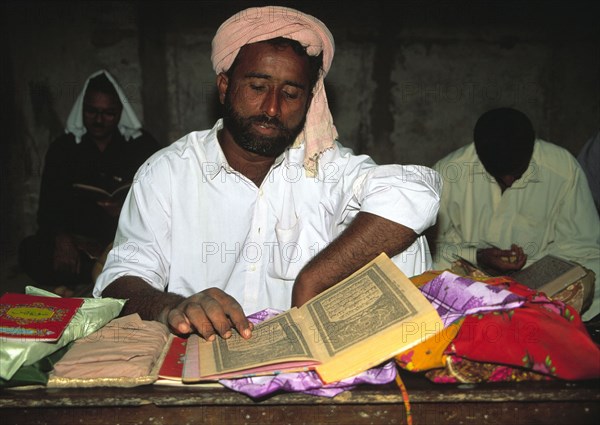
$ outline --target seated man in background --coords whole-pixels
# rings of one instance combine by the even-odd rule
[[[433,166],[442,176],[444,187],[436,231],[434,265],[435,269],[446,269],[459,256],[486,268],[502,273],[518,270],[548,254],[576,261],[597,274],[593,304],[583,316],[584,320],[592,319],[600,310],[600,287],[597,282],[600,272],[600,225],[586,177],[573,155],[563,148],[536,138],[532,124],[526,115],[512,108],[497,108],[484,113],[478,120],[474,129],[474,142],[451,153]]]
[[[196,332],[206,339],[230,336],[234,330],[247,339],[252,333],[246,315],[268,308],[284,310],[298,306],[351,274],[385,251],[409,277],[431,268],[431,257],[422,231],[434,224],[439,205],[440,180],[438,174],[426,167],[392,165],[378,166],[366,155],[357,156],[337,142],[337,134],[327,102],[323,79],[330,68],[334,52],[333,36],[318,18],[284,7],[271,6],[244,10],[222,23],[212,42],[212,58],[223,115],[210,130],[193,132],[157,153],[140,168],[121,215],[114,246],[95,287],[93,295],[129,299],[121,314],[139,313],[142,318],[160,320],[180,335]]]
[[[90,76],[86,82],[68,117],[65,134],[57,138],[50,146],[45,158],[39,201],[37,233],[24,239],[19,248],[19,265],[37,284],[56,288],[57,294],[69,296],[80,285],[92,286],[92,268],[95,261],[113,240],[124,196],[120,198],[98,197],[75,188],[73,184],[83,184],[98,187],[109,192],[120,186],[131,182],[136,171],[145,159],[161,147],[156,140],[143,130],[139,121],[120,87],[107,71],[101,70]]]
[[[577,159],[584,171],[586,175],[597,210],[600,214],[600,131],[599,131],[588,140],[578,154]]]

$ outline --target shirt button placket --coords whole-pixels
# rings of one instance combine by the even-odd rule
[[[258,301],[262,271],[262,265],[269,254],[265,251],[264,234],[261,230],[265,225],[265,221],[267,218],[267,206],[264,195],[263,189],[259,189],[257,193],[258,197],[255,205],[252,223],[252,227],[256,231],[248,238],[248,242],[255,246],[257,250],[255,258],[247,258],[246,261],[248,262],[247,269],[250,272],[248,278],[248,285],[246,286],[250,292],[247,293],[247,298],[249,302],[255,305]]]

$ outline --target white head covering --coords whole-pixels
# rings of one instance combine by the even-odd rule
[[[228,71],[243,45],[280,37],[296,40],[306,47],[308,55],[315,56],[323,52],[323,69],[313,91],[313,98],[307,114],[305,127],[294,143],[295,148],[304,142],[306,150],[304,164],[307,176],[316,176],[317,160],[324,151],[333,147],[338,136],[327,101],[323,80],[330,68],[334,54],[334,41],[332,35],[323,22],[312,16],[291,8],[275,6],[249,8],[238,13],[226,20],[219,28],[212,42],[212,61],[214,70],[217,74]]]
[[[76,143],[80,143],[82,137],[87,131],[83,122],[83,100],[90,80],[95,77],[101,74],[105,75],[114,87],[122,104],[123,108],[118,126],[119,131],[127,142],[133,138],[137,138],[142,134],[141,130],[142,126],[126,97],[122,89],[113,77],[108,71],[101,69],[88,77],[81,92],[75,102],[67,120],[65,131],[67,133],[72,133],[75,137]]]

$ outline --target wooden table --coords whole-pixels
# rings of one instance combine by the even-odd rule
[[[407,424],[406,413],[401,393],[395,383],[383,386],[361,386],[332,398],[319,397],[295,393],[281,393],[258,401],[224,388],[205,388],[193,386],[178,387],[149,385],[131,388],[82,388],[66,389],[0,390],[0,421],[1,425],[22,424],[93,425],[97,424],[124,425],[133,424],[172,425],[195,424],[353,424]],[[433,384],[417,374],[402,373],[409,394],[414,425],[451,424],[549,424],[553,425],[596,424],[600,416],[600,381],[560,382],[533,382],[469,385],[449,385]]]

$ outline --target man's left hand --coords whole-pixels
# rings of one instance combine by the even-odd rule
[[[522,269],[527,260],[527,256],[521,247],[513,243],[508,251],[494,247],[477,250],[477,262],[482,265],[493,269],[500,272],[516,271]]]

